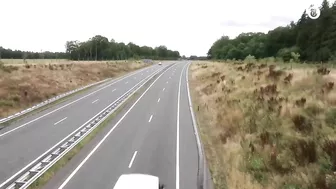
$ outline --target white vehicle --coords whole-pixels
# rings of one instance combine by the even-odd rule
[[[119,177],[119,178],[113,189],[133,189],[137,188],[142,189],[164,189],[164,186],[160,184],[159,179],[158,177],[152,175],[142,174],[124,174]]]
[[[160,62],[157,64],[162,65],[162,63]]]

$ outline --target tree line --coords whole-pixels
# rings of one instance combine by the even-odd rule
[[[266,33],[242,33],[234,39],[231,39],[227,36],[223,36],[212,45],[208,52],[208,58],[215,59],[238,59],[242,60],[249,56],[253,56],[258,59],[262,58],[273,57],[281,58],[285,62],[293,61],[318,62],[336,61],[336,0],[331,6],[327,0],[323,0],[322,4],[319,8],[321,12],[320,18],[314,19],[308,18],[308,14],[305,10],[300,19],[296,22],[293,21],[285,27],[278,27]]]
[[[179,51],[173,51],[166,48],[168,47],[162,46],[156,47],[154,48],[146,46],[139,46],[133,43],[126,44],[121,42],[119,43],[114,41],[113,39],[109,41],[105,36],[97,35],[84,42],[76,41],[67,41],[65,45],[65,52],[32,52],[16,50],[6,49],[0,46],[0,59],[44,59],[59,59],[82,60],[117,60],[134,59],[175,60],[181,57]]]
[[[69,55],[71,60],[121,60],[133,58],[136,59],[162,59],[166,60],[171,59],[177,59],[181,56],[178,51],[173,51],[168,49],[164,46],[161,46],[154,48],[146,46],[139,46],[133,43],[128,43],[127,45],[124,43],[116,43],[113,39],[109,41],[105,36],[97,35],[84,42],[74,41],[70,41],[66,42],[66,51]]]
[[[38,52],[24,51],[18,50],[6,49],[0,46],[0,59],[67,59],[68,57],[67,53],[61,52],[51,52],[47,51],[43,52]]]

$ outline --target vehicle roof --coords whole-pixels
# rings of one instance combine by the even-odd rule
[[[158,189],[159,185],[159,178],[155,176],[151,175],[143,174],[124,174],[120,176],[116,184],[113,189],[130,189],[139,188],[154,189]]]

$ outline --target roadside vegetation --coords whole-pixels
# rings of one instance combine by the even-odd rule
[[[190,79],[195,109],[200,126],[202,138],[213,179],[216,188],[244,189],[261,188],[296,189],[305,189],[310,188],[327,189],[336,188],[336,128],[336,92],[334,88],[336,77],[336,71],[323,67],[309,67],[293,68],[289,65],[278,66],[273,63],[242,63],[232,61],[227,63],[201,62],[192,65],[190,69],[191,73]]]
[[[113,61],[84,61],[86,63],[65,61],[64,62],[44,64],[40,63],[36,64],[32,63],[31,64],[27,63],[20,66],[14,65],[7,65],[0,61],[0,117],[5,117],[27,108],[52,97],[77,88],[108,78],[117,77],[127,73],[144,67],[150,65],[139,61],[125,61],[121,62]]]
[[[133,43],[126,44],[121,42],[116,42],[114,39],[108,40],[105,36],[97,35],[83,42],[77,41],[67,41],[65,52],[34,52],[6,49],[0,46],[0,118],[5,117],[32,106],[40,102],[67,91],[99,81],[108,78],[113,78],[149,65],[157,60],[177,60],[180,56],[179,51],[173,51],[164,46],[155,47],[139,46]]]
[[[315,20],[309,19],[305,12],[297,22],[291,22],[288,26],[275,28],[267,33],[243,33],[234,39],[224,36],[215,42],[209,50],[208,56],[212,61],[198,61],[190,66],[190,84],[201,135],[214,184],[216,189],[262,189],[336,189],[336,93],[334,84],[336,80],[336,21],[336,1],[331,6],[328,1],[323,0],[321,7],[321,16]]]

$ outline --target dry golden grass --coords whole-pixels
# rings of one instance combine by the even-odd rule
[[[314,67],[272,66],[265,64],[251,64],[196,62],[190,68],[190,82],[192,95],[203,142],[213,179],[216,188],[243,189],[277,188],[282,189],[302,189],[311,188],[330,189],[336,186],[336,93],[334,86],[336,71]]]
[[[144,67],[149,64],[133,62],[130,61],[125,63],[105,62],[97,62],[93,63],[87,62],[83,64],[79,62],[63,64],[27,64],[24,66],[15,66],[3,64],[0,64],[0,117],[4,117],[22,110],[42,101],[67,91],[99,81],[107,78],[119,76],[131,71]]]
[[[5,63],[3,64],[13,65],[20,64],[18,65],[31,64],[42,64],[59,63],[70,63],[71,61],[64,59],[25,59],[27,60],[21,59],[1,59],[1,62]]]

